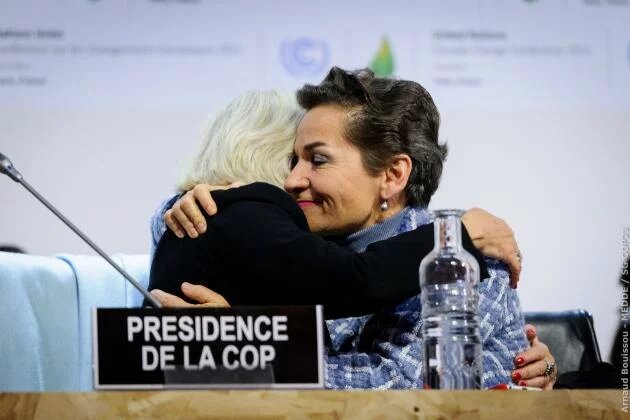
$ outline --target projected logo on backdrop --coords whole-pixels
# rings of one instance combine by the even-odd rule
[[[328,67],[330,59],[330,49],[328,45],[325,41],[306,37],[302,37],[283,41],[280,50],[280,57],[284,67],[291,74],[297,76],[313,76],[318,74]]]
[[[383,37],[378,50],[371,63],[369,67],[377,75],[383,77],[389,77],[394,74],[395,66],[394,58],[392,53],[391,46],[387,37]]]

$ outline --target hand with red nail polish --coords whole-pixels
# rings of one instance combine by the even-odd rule
[[[525,333],[530,343],[530,348],[524,352],[517,355],[514,360],[515,366],[519,370],[512,373],[512,378],[515,383],[526,382],[524,386],[537,387],[547,390],[553,389],[557,373],[555,369],[550,375],[544,375],[549,363],[555,364],[555,359],[549,350],[547,346],[538,339],[536,329],[533,325],[527,324],[525,327]]]

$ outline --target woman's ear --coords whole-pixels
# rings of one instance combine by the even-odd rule
[[[407,185],[412,168],[412,159],[406,154],[400,154],[393,157],[389,166],[385,170],[383,174],[383,180],[381,186],[381,199],[387,201],[393,201],[404,200],[402,193]]]

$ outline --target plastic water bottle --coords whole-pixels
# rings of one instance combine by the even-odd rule
[[[460,210],[440,210],[434,212],[435,247],[422,261],[419,268],[421,292],[424,349],[423,362],[424,385],[425,389],[445,389],[452,390],[481,388],[482,358],[482,348],[479,328],[478,299],[479,267],[475,258],[463,248],[461,237],[461,218],[464,212]]]

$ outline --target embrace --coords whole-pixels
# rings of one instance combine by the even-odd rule
[[[422,388],[422,363],[421,308],[417,266],[433,245],[433,230],[427,207],[439,184],[448,148],[438,142],[440,116],[431,96],[420,84],[410,81],[376,77],[370,70],[347,71],[334,67],[319,85],[304,85],[295,98],[275,92],[253,92],[242,95],[221,111],[211,125],[193,165],[180,187],[181,193],[167,200],[153,217],[152,228],[155,250],[150,282],[151,293],[166,306],[220,306],[254,304],[324,304],[327,330],[325,385],[332,389],[355,389]],[[534,327],[525,326],[516,289],[522,259],[510,228],[501,220],[478,208],[464,214],[463,244],[480,262],[479,306],[483,352],[483,387],[488,388],[511,382],[550,390],[555,380],[555,361],[546,346],[537,339]]]

